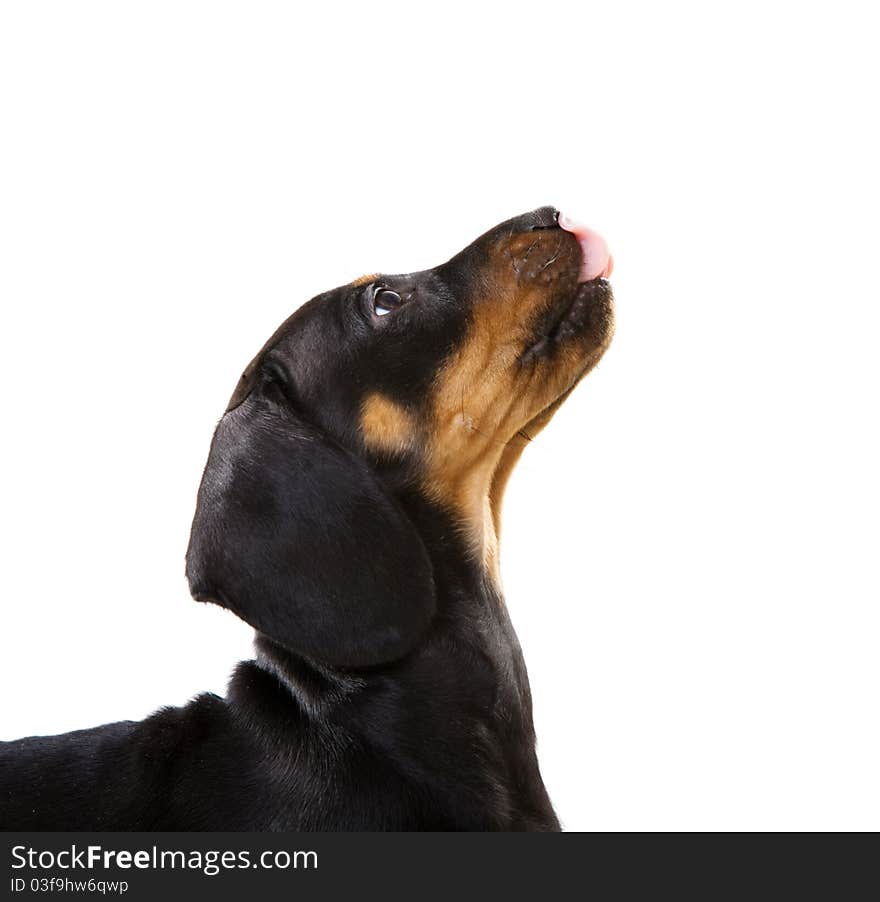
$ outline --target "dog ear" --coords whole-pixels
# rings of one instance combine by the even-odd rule
[[[187,575],[194,598],[225,606],[261,632],[296,654],[337,667],[364,667],[395,660],[411,649],[425,630],[435,610],[435,594],[432,569],[425,546],[404,511],[382,485],[366,463],[288,409],[255,392],[228,411],[215,432],[199,492],[187,556]]]

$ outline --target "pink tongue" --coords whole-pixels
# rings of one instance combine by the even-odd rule
[[[590,281],[599,277],[608,278],[612,273],[614,264],[607,243],[603,237],[596,232],[572,220],[560,212],[558,223],[561,228],[574,234],[580,244],[582,251],[582,262],[579,277],[580,282]]]

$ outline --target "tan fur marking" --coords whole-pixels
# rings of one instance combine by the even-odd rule
[[[378,274],[375,273],[371,274],[366,274],[359,277],[353,280],[350,284],[354,287],[358,287],[369,283],[375,280]]]
[[[504,341],[511,331],[511,311],[505,308],[505,298],[480,300],[467,340],[442,371],[435,398],[434,413],[435,429],[427,463],[429,495],[457,512],[475,550],[494,578],[499,579],[496,529],[489,499],[492,477],[505,448],[504,423],[510,414],[512,380],[510,374],[519,349],[515,341]]]
[[[481,288],[482,296],[474,299],[472,320],[466,340],[441,371],[434,396],[433,419],[427,447],[425,489],[431,497],[456,512],[477,556],[494,579],[500,583],[498,544],[501,502],[507,481],[527,442],[540,431],[575,384],[598,361],[610,340],[610,329],[592,349],[589,342],[574,341],[557,349],[553,362],[538,361],[531,367],[520,367],[520,357],[533,338],[534,318],[554,302],[546,278],[525,279],[509,262],[534,247],[534,235],[517,236],[496,254],[492,271],[484,273]]]
[[[367,447],[375,451],[395,453],[402,453],[412,446],[416,436],[416,427],[410,414],[402,407],[380,393],[373,393],[364,399],[361,414],[361,429],[364,441]]]

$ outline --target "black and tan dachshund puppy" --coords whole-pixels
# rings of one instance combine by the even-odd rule
[[[277,330],[245,371],[215,432],[198,497],[185,568],[193,597],[231,609],[256,629],[256,659],[237,665],[225,699],[205,693],[184,707],[160,710],[146,720],[0,744],[0,827],[7,829],[194,830],[558,830],[558,823],[537,766],[529,686],[520,648],[502,599],[498,574],[499,517],[505,484],[523,449],[607,348],[612,332],[611,260],[602,239],[548,207],[508,220],[435,269],[399,276],[371,276],[320,295],[304,305]]]

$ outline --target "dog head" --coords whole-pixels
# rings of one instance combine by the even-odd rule
[[[497,566],[497,538],[501,496],[508,477],[525,444],[547,423],[561,402],[604,353],[612,335],[611,261],[603,240],[546,207],[500,224],[441,266],[414,274],[366,277],[313,298],[282,324],[246,369],[215,432],[200,490],[187,558],[187,574],[194,597],[222,604],[290,651],[336,666],[363,667],[394,660],[413,647],[433,616],[436,604],[432,555],[405,499],[414,497],[452,522],[471,561],[491,576]]]

